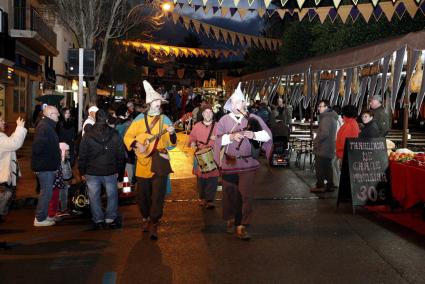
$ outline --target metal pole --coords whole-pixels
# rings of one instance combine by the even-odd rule
[[[82,114],[83,116],[83,80],[84,74],[83,65],[84,59],[83,61],[84,54],[84,50],[83,48],[79,48],[79,71],[78,75],[79,79],[78,98],[78,131],[82,130],[83,119]]]
[[[405,89],[405,93],[403,105],[404,106],[403,119],[403,133],[402,144],[403,148],[407,148],[408,134],[409,131],[408,126],[409,113],[410,105],[410,96],[409,92],[410,78],[407,73],[406,71]],[[412,63],[413,64],[412,60],[412,56],[413,50],[411,52],[409,49],[407,50],[408,56],[406,70],[410,70],[409,69]]]

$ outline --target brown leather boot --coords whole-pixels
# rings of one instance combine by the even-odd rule
[[[246,241],[251,239],[251,237],[247,231],[247,228],[245,226],[241,225],[236,227],[236,234],[238,238],[242,240],[246,240]]]
[[[158,223],[155,223],[149,222],[149,236],[151,240],[157,240],[158,238]]]

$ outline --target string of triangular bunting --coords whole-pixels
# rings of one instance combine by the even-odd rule
[[[151,54],[157,54],[169,56],[182,57],[203,57],[218,58],[223,57],[236,56],[241,55],[241,51],[230,50],[226,49],[215,49],[193,48],[165,45],[153,43],[134,41],[121,41],[120,44],[127,48],[132,48],[140,52]]]
[[[186,29],[191,29],[195,31],[199,34],[204,34],[217,40],[221,40],[227,43],[234,45],[241,44],[239,45],[251,47],[254,46],[260,48],[272,50],[276,50],[281,46],[282,42],[278,39],[261,37],[249,35],[232,31],[208,24],[202,22],[191,18],[187,16],[181,15],[177,13],[171,13],[172,18],[175,24],[179,23],[183,24]]]
[[[391,1],[379,2],[376,0],[372,3],[367,3],[351,5],[339,5],[338,10],[333,6],[315,7],[299,9],[281,8],[266,9],[262,8],[253,9],[241,8],[236,8],[197,5],[181,3],[177,3],[175,10],[186,8],[194,8],[196,12],[202,7],[205,14],[208,14],[211,10],[213,15],[216,15],[236,17],[237,14],[241,19],[245,18],[248,12],[256,12],[261,17],[267,16],[272,17],[276,12],[282,20],[287,15],[293,16],[298,13],[298,17],[301,22],[307,15],[310,22],[318,18],[323,23],[328,17],[333,23],[338,17],[345,23],[349,17],[354,22],[358,20],[361,14],[367,23],[372,18],[378,21],[384,16],[390,22],[395,15],[400,19],[407,15],[414,18],[419,9],[425,16],[425,0],[400,0],[395,3]]]
[[[176,4],[182,5],[186,3],[189,5],[197,7],[197,6],[201,7],[202,6],[206,7],[207,6],[213,6],[208,4],[208,2],[214,2],[211,0],[200,0],[194,1],[200,4],[195,5],[193,0],[173,0],[173,3]],[[262,7],[263,2],[265,8],[268,9],[272,1],[273,0],[245,0],[248,4],[250,11],[252,6],[256,1],[258,7]],[[388,2],[385,0],[370,0],[371,3],[375,8],[379,2]],[[298,6],[301,10],[304,4],[305,4],[306,0],[296,0]],[[335,8],[339,7],[342,0],[332,0]],[[223,0],[217,0],[220,8],[224,8],[231,9],[231,7],[223,7]],[[237,6],[242,2],[239,0],[233,0],[235,8],[241,8]],[[288,2],[288,0],[280,0],[281,7],[284,7]],[[314,0],[316,7],[323,1],[321,0]],[[353,5],[356,6],[358,5],[358,0],[352,0]],[[414,0],[418,4],[423,0]],[[392,1],[387,1],[390,3]],[[394,0],[394,2],[398,0]]]

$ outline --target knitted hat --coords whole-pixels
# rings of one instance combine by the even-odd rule
[[[240,81],[236,89],[231,96],[226,102],[224,106],[224,109],[230,112],[232,111],[232,102],[240,100],[241,101],[245,101],[245,97],[241,89],[241,83]]]
[[[156,100],[161,100],[162,103],[168,103],[167,101],[163,99],[161,95],[153,89],[153,88],[148,81],[144,80],[143,83],[146,94],[146,104],[150,104],[152,102]]]
[[[373,97],[372,95],[372,100],[376,100],[382,103],[382,97],[379,95],[374,95]]]

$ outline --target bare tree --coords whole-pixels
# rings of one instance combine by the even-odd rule
[[[52,9],[58,19],[74,33],[78,41],[80,47],[90,49],[96,49],[97,58],[96,63],[96,76],[89,81],[90,99],[91,103],[96,100],[96,91],[99,78],[102,73],[108,54],[108,46],[112,40],[120,38],[124,36],[133,28],[137,28],[138,38],[145,39],[151,37],[153,31],[158,30],[164,22],[164,15],[161,10],[159,0],[149,1],[144,1],[140,4],[132,5],[134,1],[128,0],[52,0]]]

